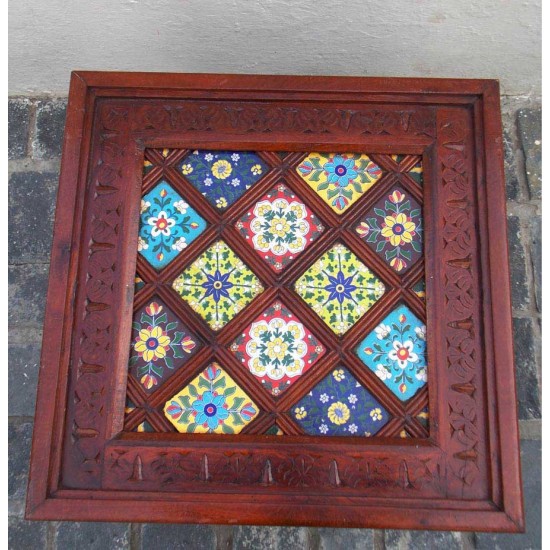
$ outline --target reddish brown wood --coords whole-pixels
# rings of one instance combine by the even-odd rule
[[[72,75],[51,265],[27,506],[28,519],[233,523],[522,531],[523,518],[514,379],[498,84],[494,81],[186,75],[81,72]],[[328,349],[324,357],[277,400],[266,393],[226,349],[236,335],[277,297],[283,299]],[[334,242],[342,242],[375,271],[388,287],[384,297],[345,336],[337,337],[290,289],[310,263]],[[215,334],[168,285],[211,242],[222,237],[256,272],[267,290],[222,330]],[[251,203],[282,178],[317,213],[327,230],[281,274],[274,274],[241,238],[233,225]],[[287,412],[294,402],[342,362],[371,390],[394,417],[375,438],[307,437]],[[353,356],[354,346],[402,300],[427,322],[430,383],[413,398],[403,404]],[[262,408],[261,415],[238,436],[178,435],[162,413],[163,403],[213,360],[221,361],[238,383]],[[156,294],[208,344],[150,396],[126,376],[132,312]],[[136,255],[139,196],[162,177],[191,199],[198,212],[211,224],[190,249],[158,274]],[[389,269],[353,232],[360,217],[397,181],[423,205],[425,225],[425,259],[401,277]],[[188,149],[213,148],[260,151],[271,171],[221,216],[174,168]],[[342,216],[337,216],[293,171],[307,151],[365,151],[387,172],[374,189]],[[422,188],[406,173],[422,157],[425,183]],[[426,276],[426,301],[419,300],[410,287]],[[415,418],[428,404],[430,413],[429,433]],[[147,286],[133,297],[135,268]],[[158,433],[130,432],[146,419]],[[124,420],[126,392],[137,408]],[[261,435],[276,422],[286,436]],[[141,169],[145,157],[155,166],[142,180]],[[398,166],[388,155],[398,153],[407,155]],[[173,149],[165,159],[155,148]],[[289,151],[284,160],[275,152]]]

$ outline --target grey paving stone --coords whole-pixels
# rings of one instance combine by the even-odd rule
[[[15,422],[11,419],[8,423],[8,485],[9,507],[10,515],[22,515],[23,511],[27,485],[29,460],[32,435],[32,423],[28,422]]]
[[[516,372],[517,394],[520,419],[535,419],[541,417],[541,410],[539,396],[537,375],[536,356],[538,349],[535,341],[533,321],[528,318],[513,318],[514,344],[514,349]]]
[[[542,117],[541,108],[537,109],[520,109],[517,114],[517,120],[519,136],[523,148],[525,159],[525,167],[529,191],[531,199],[541,199],[542,189],[542,161],[541,157],[542,143]]]
[[[542,259],[541,255],[542,251],[542,235],[541,216],[534,216],[531,222],[531,227],[530,250],[535,282],[535,296],[537,309],[542,312],[542,284],[541,280],[542,272]]]
[[[29,135],[31,104],[28,99],[13,99],[8,101],[8,159],[20,159],[25,157],[27,153],[27,147]]]
[[[346,529],[326,528],[316,529],[319,539],[319,550],[361,550],[373,548],[373,531],[368,529]]]
[[[130,525],[122,523],[93,523],[61,522],[57,530],[57,550],[79,549],[94,550],[113,550],[126,549],[130,547]]]
[[[40,550],[46,547],[47,523],[43,522],[28,521],[10,516],[8,526],[8,548],[11,550]]]
[[[507,198],[514,201],[520,198],[521,192],[518,174],[516,155],[516,152],[510,129],[503,129],[503,141],[504,161],[505,175]]]
[[[33,151],[33,157],[37,159],[49,159],[61,157],[63,135],[66,115],[67,99],[56,99],[37,102],[36,127],[35,138],[32,145]]]
[[[526,268],[526,259],[524,247],[521,241],[521,232],[520,221],[517,216],[508,216],[508,229],[509,251],[512,303],[514,309],[527,309],[530,304],[528,282]]]
[[[462,540],[460,534],[453,532],[431,531],[405,531],[387,530],[385,533],[385,550],[440,550],[444,548],[446,550],[462,550]]]
[[[541,441],[521,441],[522,472],[524,491],[524,501],[526,525],[525,534],[510,534],[476,533],[476,548],[480,550],[540,550],[542,546],[541,526],[542,514],[541,467]]]
[[[162,524],[161,524],[146,524],[142,525],[141,544],[142,550],[147,550],[159,548],[168,548],[172,550],[208,550],[216,548],[216,539],[213,526],[207,525]]]
[[[8,412],[9,416],[33,416],[35,407],[36,389],[39,368],[40,354],[40,344],[36,343],[20,344],[10,344],[8,347],[8,394],[9,398],[8,405]]]
[[[9,179],[8,212],[10,221],[9,226],[9,243],[8,247],[10,263],[25,262],[47,261],[49,257],[52,239],[52,233],[56,196],[58,184],[58,177],[57,173],[25,172],[14,172]]]
[[[24,327],[26,326],[38,328],[42,327],[47,289],[49,266],[45,264],[27,264],[23,265],[9,266],[8,271],[8,294],[10,306],[8,314],[9,327]]]
[[[274,527],[240,526],[235,529],[233,541],[233,548],[236,550],[252,549],[287,550],[300,550],[307,548],[309,535],[307,528]]]

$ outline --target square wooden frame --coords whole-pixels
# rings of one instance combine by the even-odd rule
[[[514,375],[499,90],[496,80],[462,80],[77,72],[72,75],[55,224],[26,513],[28,519],[301,525],[384,528],[519,531],[524,529]],[[246,434],[234,436],[122,433],[136,262],[136,245],[144,150],[156,147],[228,148],[264,151],[362,150],[369,153],[422,155],[424,168],[425,270],[427,301],[430,437],[423,439],[370,438],[329,438],[295,435],[281,437]]]

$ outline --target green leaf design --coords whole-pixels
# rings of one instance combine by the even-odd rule
[[[178,324],[177,322],[171,322],[166,325],[166,329],[164,329],[168,332],[173,330],[177,328]]]
[[[148,316],[146,313],[142,313],[140,320],[142,324],[152,325],[154,324],[153,321],[152,317]]]
[[[197,390],[193,384],[190,384],[188,387],[189,393],[194,397],[198,397],[198,393]]]
[[[173,369],[174,367],[173,359],[171,357],[167,356],[165,356],[164,359],[164,361],[166,365],[169,369]]]
[[[223,392],[225,397],[227,397],[235,393],[236,391],[236,387],[232,386],[234,387],[229,387]]]

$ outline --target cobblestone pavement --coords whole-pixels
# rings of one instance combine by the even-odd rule
[[[48,522],[26,522],[23,518],[29,454],[34,413],[43,314],[66,103],[66,99],[36,98],[14,98],[9,100],[9,301],[9,548],[88,549],[150,548],[253,549],[400,549],[536,549],[541,548],[541,413],[540,392],[541,370],[541,112],[539,103],[525,98],[502,97],[503,113],[513,305],[515,351],[527,523],[527,534],[515,535],[414,531],[397,531],[261,527]]]

